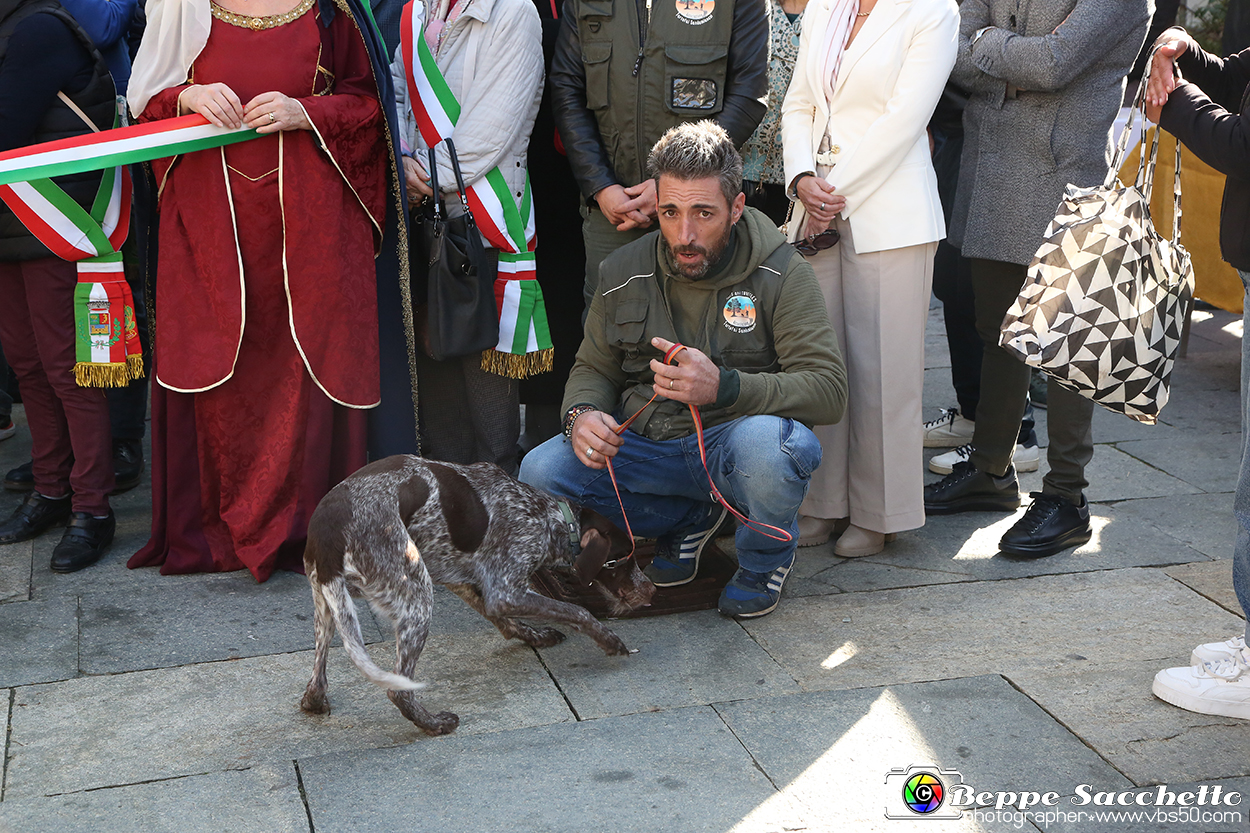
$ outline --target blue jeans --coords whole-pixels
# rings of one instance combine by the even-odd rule
[[[786,563],[796,548],[798,510],[807,492],[811,473],[821,462],[821,446],[810,429],[792,420],[773,416],[748,416],[704,430],[709,472],[725,499],[750,519],[786,530],[793,540],[781,543],[743,525],[737,529],[735,541],[740,567],[766,573]],[[667,441],[654,441],[628,430],[613,465],[633,534],[642,537],[655,537],[692,528],[705,521],[713,504],[695,435]],[[608,470],[591,469],[578,460],[563,433],[532,450],[523,460],[519,480],[597,510],[625,528]]]
[[[1250,616],[1250,440],[1250,357],[1250,338],[1245,334],[1250,328],[1250,272],[1241,271],[1240,275],[1247,292],[1243,308],[1243,329],[1241,370],[1242,424],[1242,440],[1240,472],[1234,502],[1234,512],[1238,525],[1238,530],[1233,559],[1233,579],[1234,589],[1244,615]],[[1247,623],[1246,638],[1250,642],[1250,623]]]

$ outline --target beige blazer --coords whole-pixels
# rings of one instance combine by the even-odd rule
[[[946,234],[926,132],[927,124],[955,63],[959,20],[955,0],[879,0],[843,57],[832,102],[826,100],[821,73],[823,48],[831,14],[830,0],[811,0],[805,12],[795,73],[782,107],[781,126],[786,183],[792,183],[800,173],[817,171],[816,156],[827,126],[830,130],[833,168],[826,178],[848,202],[842,216],[851,223],[856,249],[860,254],[938,241]],[[788,231],[792,241],[803,235],[807,212],[797,199]]]

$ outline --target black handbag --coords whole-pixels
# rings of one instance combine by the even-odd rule
[[[468,204],[464,182],[452,140],[446,140],[464,214],[453,218],[446,217],[438,182],[435,147],[429,149],[430,184],[435,197],[426,201],[415,249],[417,260],[413,265],[414,281],[426,274],[426,347],[431,357],[438,361],[479,353],[497,345],[499,334],[499,320],[494,291],[498,262],[498,250],[485,246]]]

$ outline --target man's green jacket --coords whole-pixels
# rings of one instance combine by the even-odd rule
[[[565,390],[564,411],[578,404],[590,404],[623,420],[638,410],[653,396],[651,359],[663,360],[663,354],[649,343],[656,336],[700,350],[721,368],[717,402],[699,408],[705,425],[710,426],[753,414],[792,418],[808,426],[836,423],[843,415],[847,391],[845,368],[814,272],[765,215],[748,206],[732,231],[730,247],[706,277],[694,281],[681,276],[669,261],[658,230],[614,252],[601,266],[599,289],[590,308],[583,341]],[[693,434],[693,418],[687,405],[658,397],[630,428],[653,440],[668,440]]]

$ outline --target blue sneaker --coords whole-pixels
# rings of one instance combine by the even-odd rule
[[[652,562],[643,572],[657,587],[667,587],[683,585],[693,580],[697,574],[699,558],[706,545],[710,543],[729,510],[714,504],[708,517],[701,523],[683,533],[671,533],[656,540],[656,554]]]
[[[751,618],[765,615],[773,611],[778,605],[784,583],[794,563],[794,551],[785,563],[769,572],[755,572],[740,568],[723,590],[718,603],[718,610],[724,615],[742,618]]]

